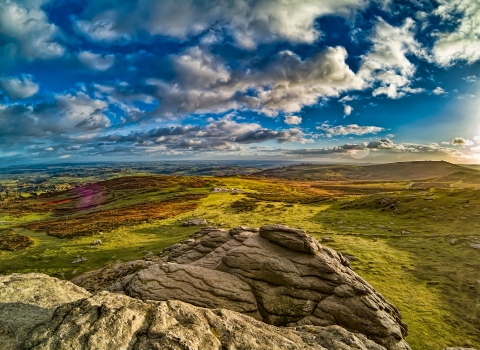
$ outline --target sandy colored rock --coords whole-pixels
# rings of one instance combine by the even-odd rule
[[[28,290],[29,294],[26,298],[32,307],[38,307],[39,323],[33,325],[30,320],[31,314],[22,307],[23,303],[18,301],[18,296],[13,294],[2,294],[0,306],[3,310],[11,306],[11,311],[16,312],[16,321],[20,326],[29,325],[29,333],[19,333],[15,343],[3,343],[1,348],[5,350],[28,349],[57,350],[128,350],[178,350],[182,349],[195,350],[247,349],[270,350],[385,350],[385,348],[368,339],[364,335],[350,332],[338,326],[323,327],[313,326],[291,327],[281,328],[266,324],[250,317],[230,310],[201,308],[179,301],[146,302],[126,296],[104,291],[92,296],[87,292],[68,282],[60,282],[45,275],[27,274],[9,280],[9,289],[14,290]],[[12,314],[0,313],[0,325],[4,325]],[[40,287],[44,287],[50,293],[47,298]],[[0,335],[4,337],[5,329],[0,327]],[[24,288],[30,284],[33,288]]]
[[[61,305],[92,296],[85,290],[69,282],[35,273],[26,275],[16,274],[4,276],[0,276],[0,349],[15,349],[20,348],[24,340],[35,327],[50,320],[56,308]]]

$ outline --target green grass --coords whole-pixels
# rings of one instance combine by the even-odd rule
[[[356,256],[359,260],[352,263],[352,268],[390,301],[399,308],[409,328],[407,340],[414,350],[432,349],[439,350],[449,346],[461,346],[467,343],[480,348],[480,251],[468,246],[471,241],[480,240],[480,190],[445,190],[433,189],[428,191],[406,190],[380,194],[347,196],[310,204],[274,202],[258,200],[247,211],[239,211],[233,203],[249,199],[246,194],[212,193],[204,199],[196,210],[184,213],[172,219],[158,220],[118,229],[98,235],[68,239],[59,239],[42,233],[15,228],[17,233],[34,237],[35,246],[16,252],[0,253],[0,273],[39,271],[67,279],[84,272],[117,262],[139,259],[148,251],[159,252],[164,248],[185,238],[199,228],[181,226],[179,221],[199,216],[227,229],[239,225],[259,226],[272,223],[279,223],[302,228],[319,239],[327,235],[335,240],[325,244],[344,253]],[[211,178],[213,186],[242,189],[246,192],[277,192],[288,196],[303,195],[302,188],[293,186],[293,182],[234,177],[226,178]],[[140,192],[117,203],[132,204],[174,194],[185,189],[177,187],[146,193]],[[18,223],[44,219],[48,214],[32,214],[21,217],[8,217],[0,215],[0,228],[9,228]],[[381,200],[395,203],[396,211],[389,209],[382,210]],[[70,263],[78,255],[88,257],[87,261],[76,265]],[[103,244],[96,248],[90,248],[94,239],[101,239]],[[205,192],[205,188],[184,190],[190,193]],[[451,238],[457,238],[457,244],[452,246],[449,242]],[[368,184],[369,189],[375,188],[375,184]],[[384,191],[380,184],[377,191]]]

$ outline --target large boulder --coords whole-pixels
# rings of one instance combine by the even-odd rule
[[[404,339],[407,334],[407,326],[402,321],[399,311],[389,303],[364,280],[349,267],[349,261],[339,253],[322,245],[302,230],[294,229],[281,225],[268,225],[257,229],[241,226],[228,231],[208,227],[197,232],[182,242],[163,251],[158,258],[147,262],[134,262],[103,269],[75,278],[73,282],[91,291],[106,290],[120,292],[137,298],[164,301],[174,298],[197,306],[213,308],[226,308],[246,314],[273,325],[295,327],[317,326],[326,327],[338,325],[347,330],[364,334],[369,339],[390,350],[410,349]]]
[[[179,301],[143,301],[126,296],[104,291],[93,295],[70,283],[38,274],[26,275],[0,276],[0,285],[7,286],[6,292],[1,294],[0,308],[8,312],[0,312],[0,347],[4,350],[36,349],[49,350],[128,350],[181,350],[261,349],[278,350],[386,350],[384,347],[370,340],[364,335],[350,332],[338,326],[321,327],[317,326],[305,326],[282,328],[272,326],[240,313],[224,309],[206,309]],[[11,331],[9,322],[14,322],[20,332],[13,336]],[[32,309],[36,318],[32,321]]]

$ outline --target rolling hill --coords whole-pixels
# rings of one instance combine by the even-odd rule
[[[336,165],[308,164],[292,165],[274,169],[270,169],[255,173],[254,176],[280,178],[294,180],[340,181],[390,181],[413,180],[422,180],[435,179],[449,176],[456,173],[461,173],[471,179],[477,178],[480,183],[480,172],[473,169],[443,161],[416,161],[414,162],[401,162],[384,164],[366,165]]]

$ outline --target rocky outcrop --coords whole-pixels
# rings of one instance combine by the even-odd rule
[[[117,265],[80,276],[71,281],[92,292],[103,290],[114,291],[144,300],[166,301],[176,299],[201,307],[224,308],[240,312],[272,325],[294,327],[298,329],[316,329],[315,337],[322,337],[315,327],[328,327],[340,326],[342,331],[360,333],[377,344],[391,350],[410,349],[404,339],[407,334],[407,327],[402,321],[399,311],[387,301],[349,267],[349,261],[339,253],[322,245],[302,230],[294,229],[281,225],[268,225],[257,229],[243,226],[227,231],[210,227],[204,228],[182,242],[164,250],[157,258]]]
[[[305,326],[280,328],[267,324],[245,315],[230,310],[202,308],[176,300],[166,301],[143,301],[123,295],[103,291],[93,295],[69,282],[62,281],[40,274],[0,276],[0,299],[0,348],[4,350],[31,349],[54,350],[128,350],[181,350],[261,349],[278,350],[386,350],[384,347],[368,339],[364,335],[350,332],[338,326]]]

